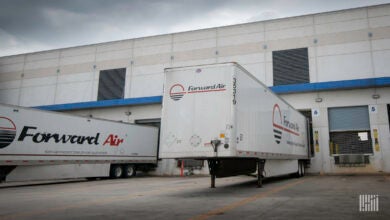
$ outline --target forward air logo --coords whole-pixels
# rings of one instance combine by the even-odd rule
[[[119,136],[112,134],[110,134],[103,144],[103,146],[107,144],[109,144],[111,146],[116,147],[120,145],[122,142],[123,144],[124,139],[121,139],[117,137]]]
[[[273,129],[275,141],[279,145],[282,139],[283,132],[286,132],[292,134],[296,136],[299,136],[299,127],[297,123],[293,123],[288,120],[286,116],[282,117],[282,114],[280,108],[278,104],[275,104],[273,108]]]
[[[8,118],[4,117],[0,117],[0,149],[3,148],[4,148],[11,144],[15,138],[16,134],[16,127],[13,121]]]
[[[182,97],[183,99],[184,94],[186,94],[184,87],[180,84],[177,84],[173,85],[170,89],[169,96],[170,94],[171,99],[174,99],[172,100],[177,101],[181,99]]]
[[[180,84],[175,84],[172,86],[171,87],[169,91],[169,94],[172,100],[177,101],[178,101],[183,98],[184,95],[187,94],[201,93],[212,92],[226,91],[226,85],[221,83],[217,84],[216,84],[205,86],[194,86],[192,85],[188,86],[187,91],[184,86]]]
[[[30,126],[23,126],[17,139],[17,141],[22,142],[28,139],[34,143],[44,143],[67,144],[90,145],[100,145],[99,141],[100,137],[100,133],[97,133],[93,136],[88,136],[72,134],[64,134],[44,132],[39,132],[38,127]],[[0,116],[0,149],[4,148],[10,145],[15,139],[17,131],[15,123],[11,119],[4,117]],[[117,147],[125,141],[117,135],[113,134],[109,134],[105,140],[102,146],[108,145],[111,147]]]

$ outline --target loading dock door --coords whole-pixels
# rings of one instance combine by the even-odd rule
[[[310,156],[313,157],[314,157],[315,152],[314,147],[313,130],[312,118],[312,114],[311,110],[300,110],[300,114],[301,113],[305,116],[308,121],[308,126],[309,138],[308,142],[310,149]]]
[[[330,140],[329,146],[330,154],[335,157],[336,164],[357,164],[368,163],[368,158],[367,154],[372,154],[373,152],[370,129],[368,106],[358,106],[354,107],[347,107],[329,108],[328,111],[329,124]]]
[[[177,163],[178,167],[181,167],[181,163],[184,162],[184,167],[186,168],[195,169],[199,169],[203,168],[204,164],[204,161],[202,160],[184,159],[182,160],[178,160]],[[160,137],[161,122],[161,118],[153,118],[151,119],[141,119],[135,120],[136,125],[137,124],[144,125],[154,126],[159,128],[159,134],[158,136]],[[156,152],[159,152],[159,142],[160,140],[158,138],[158,151]]]
[[[160,141],[159,143],[160,136],[161,120],[160,118],[154,118],[152,119],[143,119],[135,120],[135,124],[145,125],[157,127],[159,129],[158,133],[158,137],[156,141],[157,141],[157,158],[159,158],[159,149]]]

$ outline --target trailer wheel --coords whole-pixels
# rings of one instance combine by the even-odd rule
[[[126,165],[123,167],[124,175],[123,173],[124,178],[128,178],[136,175],[136,167],[133,165]]]
[[[118,165],[112,165],[110,169],[110,177],[116,179],[122,177],[123,171],[123,170],[122,166]]]
[[[304,163],[300,161],[298,163],[298,171],[296,175],[296,177],[303,177],[305,174],[305,170]]]
[[[297,166],[298,169],[296,173],[293,173],[293,176],[297,178],[300,178],[302,175],[302,171],[301,164],[302,164],[299,160],[298,162],[298,168]]]
[[[305,166],[304,162],[302,162],[300,163],[301,167],[300,165],[301,169],[301,177],[305,176]]]

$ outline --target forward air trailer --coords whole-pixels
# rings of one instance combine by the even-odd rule
[[[211,177],[211,187],[215,187],[215,178],[251,174],[257,171],[257,186],[262,187],[262,178],[289,174],[304,175],[306,162],[310,161],[310,150],[308,142],[308,123],[305,117],[279,97],[247,71],[236,63],[218,64],[165,69],[165,77],[160,144],[160,158],[166,158],[207,160]]]
[[[9,181],[76,178],[110,177],[115,178],[135,176],[137,170],[147,171],[156,167],[158,154],[158,128],[111,121],[73,116],[67,114],[0,104],[0,181]]]

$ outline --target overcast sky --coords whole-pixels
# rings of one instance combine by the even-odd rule
[[[111,41],[199,29],[241,23],[287,17],[373,5],[390,3],[390,0],[0,0],[0,56],[4,56],[23,53],[53,49]]]

